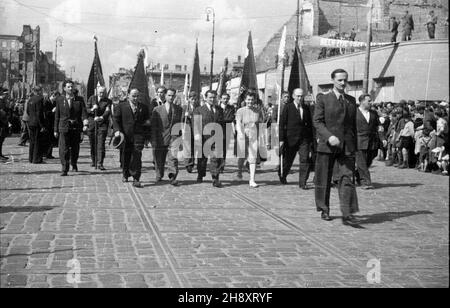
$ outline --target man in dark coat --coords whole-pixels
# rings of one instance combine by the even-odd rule
[[[308,189],[306,184],[309,174],[309,156],[311,148],[312,138],[312,119],[309,107],[304,103],[303,90],[299,88],[293,91],[293,101],[287,104],[283,109],[280,119],[280,124],[279,128],[280,136],[280,146],[283,150],[283,170],[278,171],[281,183],[285,184],[287,183],[286,178],[291,168],[296,155],[299,154],[300,165],[299,170],[299,187],[304,190]]]
[[[2,149],[3,143],[8,134],[9,127],[8,110],[7,104],[8,90],[0,87],[0,160],[5,161],[9,159],[9,158],[3,155]]]
[[[210,159],[210,170],[213,181],[213,186],[218,188],[223,187],[219,181],[220,167],[222,164],[223,151],[222,146],[223,138],[216,129],[221,131],[220,133],[223,134],[223,124],[224,122],[223,111],[220,107],[216,106],[216,91],[210,90],[205,93],[205,104],[194,111],[194,117],[196,117],[193,122],[198,121],[194,125],[194,139],[196,143],[200,143],[202,148],[202,155],[198,159],[197,166],[198,164],[198,173],[197,182],[201,183],[206,175],[206,170],[208,158]],[[205,149],[204,144],[211,138],[216,138],[215,143],[209,148]],[[215,124],[215,129],[210,133],[204,130],[208,124]],[[219,137],[214,135],[219,134]]]
[[[57,92],[52,92],[49,98],[44,100],[43,110],[44,116],[44,124],[46,128],[43,147],[42,148],[42,155],[49,159],[54,159],[52,152],[57,140],[54,137],[53,133],[54,117],[56,106],[56,99],[60,94]]]
[[[223,174],[225,165],[227,154],[228,149],[230,144],[231,136],[234,135],[234,127],[236,110],[233,106],[229,104],[230,99],[230,95],[226,93],[223,93],[220,99],[220,108],[222,109],[224,116],[224,121],[223,132],[224,136],[223,143],[223,158],[222,163],[219,171]]]
[[[193,131],[194,115],[194,110],[200,106],[198,94],[194,91],[190,91],[187,104],[182,107],[183,114],[182,116],[183,128],[185,131],[183,138],[183,147],[186,147],[185,151],[184,164],[188,173],[192,173],[195,163],[194,135]]]
[[[44,123],[43,103],[42,88],[38,86],[33,88],[33,94],[30,98],[28,102],[28,106],[27,111],[29,118],[28,124],[29,126],[30,135],[29,158],[29,162],[35,164],[39,164],[43,162],[42,157],[42,136],[46,130]]]
[[[373,161],[377,154],[380,143],[380,139],[378,133],[378,129],[380,125],[378,116],[376,112],[370,109],[371,105],[371,96],[368,94],[362,94],[358,99],[360,103],[356,116],[357,136],[357,145],[356,160],[357,170],[355,172],[357,183],[361,183],[363,189],[373,189],[369,169]]]
[[[168,175],[171,185],[178,186],[178,182],[176,179],[179,171],[178,166],[177,150],[176,141],[180,136],[180,134],[171,135],[173,131],[181,132],[182,111],[181,107],[173,103],[176,97],[176,89],[168,89],[166,95],[165,102],[164,104],[153,109],[151,120],[151,143],[154,150],[155,156],[154,158],[155,162],[156,182],[160,182],[164,175],[164,170],[167,157],[168,159]]]
[[[106,170],[103,165],[105,154],[105,145],[109,124],[109,119],[111,112],[112,101],[106,97],[106,87],[97,87],[97,95],[93,95],[87,100],[86,109],[89,123],[88,128],[88,134],[90,143],[91,167],[98,167],[101,171]],[[95,131],[97,131],[97,135],[95,135]]]
[[[149,108],[140,102],[138,101],[139,95],[139,89],[132,89],[129,94],[127,100],[119,103],[118,105],[114,107],[114,134],[117,138],[121,133],[125,136],[125,141],[122,149],[122,167],[123,175],[122,182],[128,182],[129,176],[133,177],[133,186],[139,188],[143,187],[140,181],[142,165],[142,151],[144,147],[144,141],[148,138],[150,122]]]
[[[356,111],[357,107],[354,97],[347,95],[344,91],[348,81],[348,74],[345,70],[337,69],[330,74],[334,84],[333,90],[326,94],[319,96],[315,106],[313,122],[316,130],[318,140],[316,164],[315,177],[315,199],[317,211],[322,211],[321,217],[325,220],[331,220],[329,213],[329,205],[331,182],[334,164],[337,163],[339,170],[339,181],[338,186],[340,205],[344,225],[356,225],[357,223],[353,215],[359,210],[356,190],[352,180],[355,166],[356,136]]]
[[[62,166],[62,171],[61,176],[67,176],[69,169],[69,162],[72,166],[74,172],[78,171],[77,163],[80,149],[81,136],[83,131],[87,130],[88,121],[86,115],[85,105],[82,98],[73,94],[73,82],[69,80],[63,81],[63,87],[64,93],[56,99],[54,133],[56,138],[59,138],[59,154]]]

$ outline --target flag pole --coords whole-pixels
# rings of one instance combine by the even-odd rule
[[[368,93],[369,83],[369,79],[370,59],[371,46],[372,36],[372,25],[373,5],[373,1],[370,1],[370,8],[368,20],[367,37],[367,42],[365,58],[364,76],[363,83],[363,89],[364,93]]]
[[[97,123],[95,120],[95,119],[97,116],[97,109],[95,109],[94,112],[94,132],[95,136],[94,140],[95,144],[94,145],[94,149],[95,153],[94,154],[94,158],[95,170],[97,170],[98,166],[97,168],[98,157],[97,152],[98,144],[97,146],[98,141],[97,130]],[[97,101],[98,98],[97,87],[98,82],[97,69],[94,68],[94,80],[95,88],[94,93]],[[97,50],[97,38],[95,35],[94,38],[95,50]],[[96,66],[95,59],[94,61],[94,66]]]

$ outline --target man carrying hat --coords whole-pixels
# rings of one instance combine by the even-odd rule
[[[133,177],[133,186],[139,188],[143,187],[140,181],[142,164],[142,151],[144,147],[144,141],[148,134],[148,128],[150,125],[150,116],[149,109],[138,100],[139,96],[139,90],[135,89],[132,89],[129,94],[127,100],[119,103],[114,109],[113,123],[114,129],[114,134],[115,138],[119,137],[123,133],[125,140],[124,144],[121,149],[122,153],[122,159],[121,163],[123,172],[122,182],[128,182],[129,176]]]

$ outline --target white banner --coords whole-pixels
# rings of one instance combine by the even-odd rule
[[[324,38],[315,36],[310,39],[309,44],[309,45],[316,46],[331,48],[361,48],[366,47],[367,44],[364,42],[333,39]],[[393,43],[390,42],[373,42],[372,41],[371,46],[383,46],[388,45]]]

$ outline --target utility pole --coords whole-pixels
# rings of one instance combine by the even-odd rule
[[[7,79],[8,91],[11,93],[12,92],[11,89],[10,74],[11,76],[11,50],[9,50],[9,59],[7,67]]]
[[[372,36],[372,19],[373,7],[373,3],[371,0],[369,11],[368,21],[367,36],[367,42],[365,58],[365,67],[364,71],[363,88],[364,93],[368,93],[369,87],[369,79],[370,59],[371,46]]]

